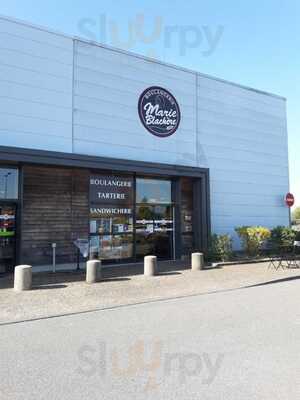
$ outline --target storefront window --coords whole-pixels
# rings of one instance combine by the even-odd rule
[[[96,257],[104,260],[107,259],[112,259],[119,260],[133,257],[133,219],[132,214],[128,215],[107,215],[100,212],[104,209],[100,208],[91,208],[90,217],[90,233],[91,237],[90,242],[90,252]],[[108,206],[104,208],[116,210],[114,206]]]
[[[91,175],[90,182],[90,252],[93,256],[103,260],[117,260],[128,259],[133,257],[133,215],[134,211],[133,196],[133,177],[120,174],[115,174],[109,175],[103,174]]]
[[[126,234],[124,235],[101,235],[91,236],[90,243],[90,252],[96,257],[103,260],[120,260],[130,258],[133,256],[133,236]]]
[[[171,181],[167,180],[152,179],[148,179],[138,178],[136,181],[136,199],[137,203],[156,203],[165,204],[171,203]]]
[[[15,250],[15,246],[16,222],[16,205],[4,205],[0,207],[0,271],[7,271],[12,270],[14,266]]]
[[[170,180],[137,178],[135,183],[133,177],[120,174],[106,175],[99,174],[91,176],[90,183],[90,251],[93,256],[103,260],[118,261],[129,259],[141,259],[148,254],[153,254],[162,259],[173,259],[173,251],[174,209],[171,199],[171,189],[172,185]],[[136,187],[136,197],[134,200],[134,187]]]
[[[18,171],[17,169],[9,168],[0,168],[0,199],[17,199],[18,197]]]
[[[90,234],[113,234],[128,233],[133,231],[133,220],[132,216],[108,216],[98,215],[93,212],[93,209],[91,209],[90,222]]]

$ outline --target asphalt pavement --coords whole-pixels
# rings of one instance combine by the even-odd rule
[[[0,326],[0,398],[7,400],[59,399],[63,400],[126,399],[214,399],[242,400],[267,399],[300,399],[299,367],[300,363],[300,279],[296,276],[247,288],[208,294],[192,295],[188,297],[137,305],[130,305],[111,309]]]

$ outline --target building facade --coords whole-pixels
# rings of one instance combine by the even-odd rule
[[[90,239],[90,251],[100,258],[115,263],[139,260],[145,255],[154,253],[163,259],[180,259],[192,251],[206,249],[210,232],[234,234],[234,227],[244,225],[263,225],[269,227],[289,224],[289,212],[283,201],[289,187],[286,105],[284,98],[139,56],[2,17],[0,21],[1,44],[0,49],[0,208],[1,265],[7,268],[17,262],[36,264],[51,263],[52,243],[56,243],[57,262],[72,262],[76,256],[75,239]]]

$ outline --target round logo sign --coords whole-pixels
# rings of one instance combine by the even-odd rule
[[[160,87],[153,86],[146,89],[141,95],[139,99],[138,107],[140,119],[145,128],[154,135],[160,137],[166,137],[175,133],[179,125],[181,116],[179,106],[173,95],[168,91]]]

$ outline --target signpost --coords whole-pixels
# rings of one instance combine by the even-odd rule
[[[57,272],[56,271],[56,243],[52,243],[52,257],[53,273]]]
[[[294,195],[292,193],[288,193],[285,198],[285,202],[287,206],[287,207],[291,208],[294,205],[295,201]]]

